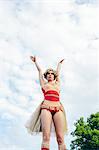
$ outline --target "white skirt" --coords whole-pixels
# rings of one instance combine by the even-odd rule
[[[38,134],[42,132],[41,123],[40,117],[41,111],[41,105],[42,105],[44,101],[42,101],[40,105],[39,103],[39,105],[36,109],[32,114],[29,119],[26,123],[25,126],[30,134],[33,135],[34,134]],[[62,104],[61,104],[63,109],[64,119],[64,134],[67,134],[68,129],[67,128],[67,123],[65,110]],[[53,120],[52,122],[51,133],[55,133],[55,128],[54,127]]]

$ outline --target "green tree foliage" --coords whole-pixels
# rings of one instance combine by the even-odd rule
[[[75,138],[73,139],[75,140],[71,141],[71,146],[70,144],[71,150],[75,150],[73,149],[78,150],[99,150],[99,112],[98,112],[94,114],[91,114],[89,118],[88,117],[86,122],[85,122],[83,117],[82,116],[79,120],[78,119],[76,123],[74,123],[75,127],[75,131],[70,134]]]

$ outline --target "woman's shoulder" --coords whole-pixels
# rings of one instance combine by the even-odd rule
[[[55,81],[56,86],[57,85],[60,85],[60,81]]]
[[[42,89],[46,89],[45,88],[47,84],[46,80],[43,85],[41,87]]]

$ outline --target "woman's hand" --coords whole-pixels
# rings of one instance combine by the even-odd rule
[[[61,63],[65,60],[63,58],[59,63]]]
[[[34,62],[36,62],[36,57],[34,56],[35,57],[31,56],[30,55],[30,59]]]

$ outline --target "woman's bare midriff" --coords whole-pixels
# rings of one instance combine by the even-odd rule
[[[43,105],[44,104],[45,104],[49,106],[60,106],[61,105],[59,101],[58,102],[54,101],[52,101],[44,99]]]

